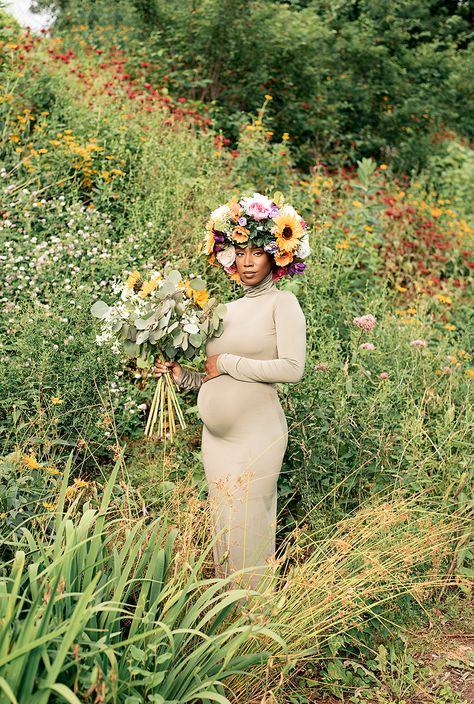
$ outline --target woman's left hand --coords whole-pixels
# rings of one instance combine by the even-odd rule
[[[202,379],[203,383],[222,374],[217,370],[217,360],[220,354],[215,354],[207,357],[204,367],[206,374]]]

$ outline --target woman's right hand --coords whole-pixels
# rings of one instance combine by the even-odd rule
[[[155,359],[155,363],[151,370],[155,377],[155,378],[159,378],[163,373],[167,373],[169,369],[172,373],[175,384],[181,375],[183,369],[180,363],[176,361],[161,362],[157,356]]]

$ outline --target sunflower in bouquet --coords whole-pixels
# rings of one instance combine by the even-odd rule
[[[222,335],[225,306],[207,293],[205,281],[199,276],[184,280],[180,272],[167,264],[162,272],[152,271],[146,281],[137,270],[131,273],[125,281],[114,280],[111,286],[120,299],[111,306],[99,299],[91,307],[91,313],[102,321],[101,332],[95,338],[99,345],[110,344],[112,351],[128,360],[135,359],[138,369],[151,370],[155,356],[172,361],[178,358],[189,360],[195,358],[210,337]],[[177,428],[176,418],[182,428],[186,427],[183,413],[179,405],[176,388],[169,375],[162,375],[157,382],[145,429],[145,436],[151,437],[157,424],[159,437],[164,438],[168,427],[171,441]]]

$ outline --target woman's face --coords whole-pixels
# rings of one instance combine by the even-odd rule
[[[235,263],[242,282],[251,285],[256,285],[265,278],[272,269],[272,256],[261,247],[253,247],[249,246],[245,247],[235,246],[236,256]]]

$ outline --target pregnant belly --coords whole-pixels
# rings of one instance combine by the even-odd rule
[[[202,384],[197,397],[197,405],[200,418],[209,431],[217,436],[228,437],[245,429],[254,427],[256,422],[265,424],[272,423],[281,424],[283,413],[276,390],[272,385],[259,382],[245,382],[237,380],[229,375],[223,374]]]

